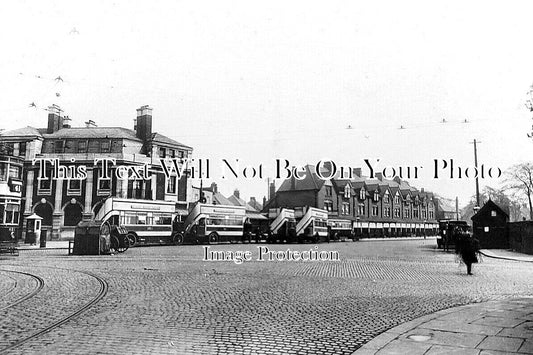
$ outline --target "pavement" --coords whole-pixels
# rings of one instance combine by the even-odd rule
[[[382,355],[405,354],[417,355],[458,354],[470,355],[509,354],[533,354],[533,298],[528,297],[501,301],[492,301],[456,307],[436,312],[402,324],[383,333],[364,345],[356,351],[353,355]]]
[[[461,306],[439,311],[402,324],[387,331],[374,338],[356,351],[353,355],[367,355],[422,354],[426,355],[449,354],[479,355],[500,354],[533,354],[533,297],[527,297],[501,301],[492,301]],[[533,255],[529,255],[501,249],[484,249],[480,251],[485,257],[522,262],[533,262]]]

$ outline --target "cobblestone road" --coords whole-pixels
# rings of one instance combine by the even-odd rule
[[[475,276],[465,276],[465,269],[455,262],[453,255],[434,249],[435,240],[399,241],[320,244],[319,250],[337,250],[342,258],[337,262],[257,262],[257,245],[212,245],[211,250],[251,250],[254,260],[238,265],[232,262],[203,262],[202,246],[134,248],[121,255],[109,256],[67,256],[61,251],[41,251],[21,252],[21,256],[0,259],[0,350],[23,339],[72,314],[99,295],[101,287],[95,275],[107,281],[108,289],[104,297],[85,311],[61,325],[5,352],[12,354],[42,353],[207,354],[215,353],[262,354],[282,353],[305,354],[349,354],[383,331],[401,323],[438,310],[461,304],[533,294],[533,268],[532,264],[486,258],[474,270]],[[44,279],[44,287],[32,297],[11,308],[10,303],[35,290],[38,285],[30,276],[10,271],[28,272]],[[309,250],[313,245],[268,245],[273,250]]]

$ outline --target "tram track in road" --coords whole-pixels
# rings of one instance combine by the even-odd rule
[[[83,271],[67,269],[62,269],[64,270],[79,272],[94,278],[100,283],[100,289],[97,295],[91,299],[91,301],[79,307],[73,312],[66,316],[38,331],[20,340],[14,342],[5,347],[0,349],[0,354],[3,354],[39,337],[59,327],[82,314],[106,296],[109,288],[108,282],[104,279],[88,271]],[[32,275],[27,273],[9,270],[0,270],[1,271],[17,272],[21,274],[26,274],[39,279],[43,282],[38,289],[27,295],[22,299],[17,300],[16,302],[0,309],[3,310],[20,303],[34,296],[44,287],[44,280],[38,276]],[[48,267],[49,268],[61,269],[63,268]]]
[[[45,283],[43,279],[39,276],[24,272],[4,269],[0,269],[0,271],[4,272],[8,272],[15,273],[28,276],[35,280],[37,283],[37,287],[35,288],[29,293],[19,298],[13,302],[5,306],[0,307],[0,311],[6,310],[19,304],[33,297],[39,293],[43,288]],[[16,289],[16,283],[14,287]]]

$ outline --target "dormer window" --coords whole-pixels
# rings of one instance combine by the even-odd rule
[[[86,153],[87,151],[87,141],[85,141],[81,140],[83,141],[78,141],[78,153]]]
[[[110,143],[108,141],[105,141],[101,142],[101,151],[102,153],[106,153],[110,151]]]
[[[344,189],[344,198],[349,199],[351,196],[350,190],[351,190],[349,185],[346,185]]]
[[[390,204],[390,196],[389,191],[385,191],[384,197],[383,198],[383,202],[388,204],[389,202]]]
[[[359,199],[362,200],[364,200],[366,196],[366,192],[365,192],[364,188],[361,188],[359,195]]]
[[[55,147],[54,152],[57,153],[63,153],[64,146],[64,142],[62,141],[56,141],[55,143]]]
[[[379,194],[376,190],[373,195],[373,199],[375,202],[379,201]]]
[[[399,204],[400,202],[400,198],[398,193],[397,192],[394,198],[394,202],[395,204]]]

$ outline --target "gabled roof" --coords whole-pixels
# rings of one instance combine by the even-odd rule
[[[256,201],[249,200],[251,201],[248,202],[248,206],[249,205],[255,209],[255,210],[260,211],[261,211],[263,207],[262,204]]]
[[[213,194],[213,201],[221,205],[233,205],[229,200],[220,193],[218,192],[214,193]]]
[[[0,132],[0,137],[4,138],[15,137],[42,137],[42,135],[39,129],[29,126],[25,126],[27,127],[20,128],[13,130],[2,132]]]
[[[365,181],[366,190],[369,191],[375,191],[379,189],[379,185],[380,181],[377,179],[369,179]]]
[[[319,178],[314,171],[314,168],[310,165],[305,166],[305,173],[306,175],[304,179],[300,180],[293,178],[288,179],[284,180],[280,187],[279,186],[278,192],[290,191],[299,190],[297,191],[306,190],[320,190],[324,184],[325,180]],[[295,185],[294,190],[292,187],[293,179]]]
[[[503,215],[507,218],[509,217],[507,213],[495,203],[491,200],[489,199],[474,216],[470,217],[473,221],[481,218],[488,213],[493,210],[496,210],[499,214]]]
[[[166,144],[174,146],[180,146],[185,148],[192,149],[192,148],[174,140],[161,134],[156,132],[152,134],[152,140],[153,142]]]
[[[237,206],[246,206],[246,202],[238,197],[234,195],[232,195],[226,198],[234,205]]]
[[[442,211],[449,212],[456,212],[455,203],[453,200],[440,197],[436,198],[437,203],[437,207]]]
[[[336,186],[338,191],[343,193],[347,185],[350,186],[350,189],[353,190],[352,182],[348,179],[334,179],[330,181],[332,181],[332,184]]]

